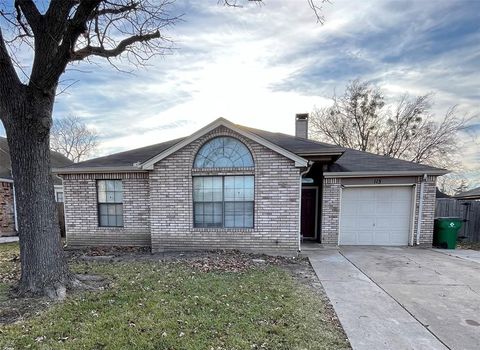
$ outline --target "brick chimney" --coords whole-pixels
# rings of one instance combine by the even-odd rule
[[[298,137],[307,139],[308,137],[308,122],[309,114],[307,113],[298,113],[300,114],[296,114],[295,121],[295,136]]]

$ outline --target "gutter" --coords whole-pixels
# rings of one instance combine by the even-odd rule
[[[59,175],[67,174],[86,173],[94,173],[117,172],[147,172],[147,171],[135,166],[122,166],[120,167],[90,167],[58,168],[53,168],[52,173]]]
[[[360,177],[388,177],[411,176],[420,176],[427,175],[440,176],[449,173],[449,170],[439,169],[438,170],[422,171],[373,171],[351,172],[325,172],[324,175],[325,178],[337,178]]]

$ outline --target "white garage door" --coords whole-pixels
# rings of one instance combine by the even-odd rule
[[[343,188],[341,203],[339,244],[344,245],[408,245],[411,224],[412,206],[412,199],[413,191],[412,187],[363,187],[353,188]]]

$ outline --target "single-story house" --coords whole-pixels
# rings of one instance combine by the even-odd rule
[[[308,139],[308,114],[297,114],[296,119],[296,136],[269,132],[235,124],[223,118],[218,119],[187,137],[86,161],[55,170],[63,179],[64,189],[67,244],[72,247],[104,245],[133,245],[150,246],[153,252],[177,250],[230,249],[291,253],[300,250],[302,239],[335,245],[414,245],[431,246],[435,205],[436,177],[447,174],[446,170],[319,142]]]
[[[472,189],[458,194],[454,196],[455,199],[462,200],[480,200],[480,187],[479,187]]]
[[[17,234],[16,207],[15,198],[15,191],[14,180],[12,176],[10,154],[7,138],[0,137],[0,236],[11,236]],[[51,151],[51,161],[52,167],[62,167],[72,164],[72,161],[61,154],[53,151]],[[58,176],[53,176],[55,189],[56,200],[59,202],[63,202],[63,190],[62,181]]]

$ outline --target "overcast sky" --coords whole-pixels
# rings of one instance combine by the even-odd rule
[[[318,24],[306,0],[265,0],[263,6],[249,5],[242,8],[226,8],[217,4],[217,0],[177,1],[171,11],[175,14],[184,14],[183,20],[165,33],[175,42],[176,49],[169,55],[152,60],[149,67],[134,71],[130,74],[121,73],[109,67],[84,64],[67,72],[63,79],[71,79],[65,83],[78,82],[57,98],[54,116],[77,115],[100,132],[102,143],[98,155],[129,149],[188,135],[218,117],[224,117],[234,122],[271,131],[294,133],[294,113],[311,111],[313,107],[326,105],[334,90],[342,91],[347,82],[356,78],[373,81],[385,89],[388,97],[393,99],[404,91],[413,94],[435,93],[435,111],[440,117],[450,105],[458,104],[461,112],[472,115],[480,112],[480,0],[464,1],[444,0],[389,1],[385,0],[339,1],[324,5],[325,25]],[[466,151],[466,164],[480,163],[480,155],[473,144]],[[480,119],[476,126],[480,131]]]

